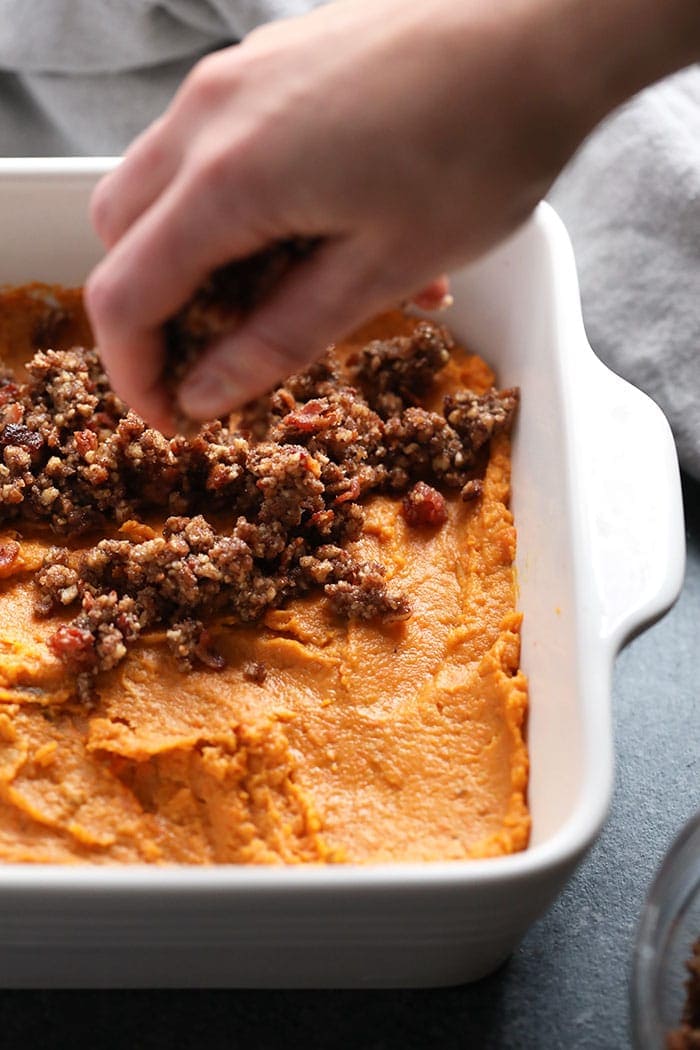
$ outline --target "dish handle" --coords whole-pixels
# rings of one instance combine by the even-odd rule
[[[591,442],[582,455],[586,481],[587,523],[590,534],[593,566],[600,601],[602,637],[616,650],[671,608],[682,588],[685,566],[685,542],[682,494],[678,461],[670,426],[660,408],[648,396],[609,370],[589,349],[592,370],[588,411],[593,407],[596,425],[585,427]]]

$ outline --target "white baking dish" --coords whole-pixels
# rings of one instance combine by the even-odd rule
[[[684,566],[684,536],[678,468],[672,438],[662,413],[648,398],[612,374],[594,356],[584,335],[573,256],[564,227],[544,204],[517,235],[478,264],[453,277],[455,304],[448,319],[455,332],[496,366],[501,384],[521,386],[522,405],[515,434],[513,504],[518,530],[518,574],[524,621],[522,663],[530,679],[531,705],[528,734],[531,759],[532,844],[523,854],[492,860],[323,869],[181,868],[60,868],[49,866],[0,865],[0,984],[6,986],[419,986],[470,981],[498,967],[558,892],[602,826],[610,799],[613,765],[610,707],[612,663],[624,641],[667,609],[680,591]],[[0,161],[0,284],[42,280],[71,284],[81,282],[100,252],[85,215],[89,190],[110,161]]]

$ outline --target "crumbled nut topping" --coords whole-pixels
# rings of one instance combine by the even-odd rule
[[[363,498],[378,491],[405,495],[402,512],[409,526],[439,526],[446,518],[446,502],[439,489],[460,491],[464,500],[478,497],[486,444],[495,433],[508,427],[517,403],[517,391],[462,392],[445,398],[443,413],[428,411],[418,403],[450,356],[452,341],[442,327],[422,321],[411,335],[371,342],[345,370],[332,352],[244,410],[237,427],[215,420],[193,436],[167,438],[149,427],[113,394],[94,350],[39,351],[28,365],[28,382],[0,373],[0,521],[23,520],[46,523],[55,534],[70,536],[109,526],[125,526],[127,538],[105,538],[82,554],[65,547],[52,547],[36,577],[39,616],[77,607],[75,618],[57,629],[50,647],[76,673],[80,695],[89,698],[97,675],[118,665],[132,644],[145,632],[160,627],[180,667],[222,667],[210,623],[220,617],[233,624],[259,621],[266,611],[312,589],[322,590],[333,613],[343,618],[394,622],[410,616],[410,600],[390,589],[382,565],[360,561],[347,547],[363,531]],[[135,522],[152,513],[168,516],[161,535]],[[17,555],[10,543],[0,549],[0,569]],[[214,524],[225,517],[232,524],[224,530]]]

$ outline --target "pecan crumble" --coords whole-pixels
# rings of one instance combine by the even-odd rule
[[[519,398],[516,390],[459,393],[445,398],[441,412],[422,407],[436,374],[449,360],[454,343],[442,326],[420,321],[410,335],[371,342],[345,364],[330,350],[317,362],[244,409],[239,419],[213,421],[190,437],[165,438],[128,409],[111,390],[95,350],[38,351],[27,366],[28,381],[0,374],[0,520],[42,523],[64,538],[123,527],[128,538],[104,538],[82,554],[66,546],[51,548],[36,576],[37,613],[45,617],[65,609],[76,614],[52,635],[51,647],[76,675],[80,696],[90,698],[97,674],[116,666],[143,632],[161,628],[180,668],[223,666],[211,622],[248,623],[310,589],[322,590],[336,616],[389,623],[410,617],[410,599],[390,588],[382,565],[359,560],[347,547],[363,530],[365,498],[381,492],[403,496],[403,516],[410,527],[439,527],[447,518],[446,492],[461,493],[464,500],[478,498],[486,445],[493,435],[509,427]],[[9,543],[0,552],[0,571],[18,555]],[[166,519],[161,534],[142,523],[151,514]],[[264,680],[264,668],[249,668],[245,674],[255,683]]]

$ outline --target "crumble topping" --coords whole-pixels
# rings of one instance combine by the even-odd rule
[[[443,327],[427,321],[418,323],[411,335],[372,341],[344,366],[332,351],[243,410],[238,419],[211,421],[192,436],[164,437],[127,408],[111,390],[95,350],[38,351],[29,363],[26,384],[7,372],[0,373],[0,522],[40,522],[64,538],[121,527],[124,538],[104,538],[82,554],[66,546],[51,548],[35,578],[39,616],[74,609],[75,615],[52,635],[51,648],[77,676],[79,696],[90,698],[97,674],[116,666],[143,632],[161,628],[180,668],[223,666],[211,629],[213,619],[239,624],[258,621],[265,612],[313,589],[322,590],[334,614],[344,618],[390,622],[410,617],[410,600],[388,586],[382,565],[360,561],[347,547],[363,532],[363,500],[372,493],[404,495],[403,514],[410,527],[439,527],[446,519],[445,491],[460,492],[464,500],[478,498],[488,442],[493,435],[509,427],[518,401],[518,390],[465,391],[446,397],[441,413],[420,405],[452,353],[452,339]],[[11,542],[0,549],[0,571],[18,555]],[[143,523],[151,515],[167,518],[161,534]],[[262,682],[265,669],[248,669],[250,681]]]

